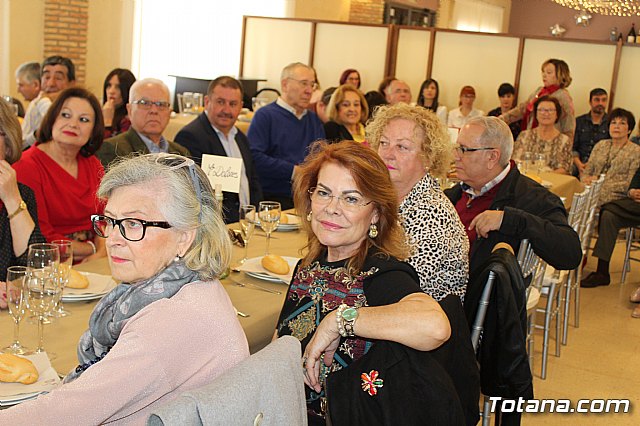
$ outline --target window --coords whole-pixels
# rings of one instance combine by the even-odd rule
[[[492,33],[496,33],[503,32],[503,22],[504,8],[486,3],[480,0],[456,0],[454,5],[451,23],[450,27],[457,30],[468,31],[474,31]]]

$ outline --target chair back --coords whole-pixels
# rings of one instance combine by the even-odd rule
[[[474,321],[471,327],[471,338],[474,352],[477,353],[479,346],[482,333],[491,295],[496,277],[495,272],[490,271],[479,301],[478,308]],[[510,245],[503,243],[498,243],[491,252],[501,249],[507,249],[512,255],[514,252]]]
[[[586,217],[586,212],[588,212],[587,206],[589,205],[590,198],[589,198],[591,191],[591,186],[586,186],[582,193],[575,193],[572,202],[569,212],[568,217],[568,221],[569,225],[573,227],[575,231],[579,234],[582,226]]]
[[[594,222],[598,216],[598,203],[600,191],[605,178],[605,174],[601,174],[599,178],[592,183],[587,208],[584,214],[586,215],[581,231],[579,235],[582,246],[583,252],[584,254],[588,248],[594,226]]]
[[[204,387],[183,393],[176,399],[159,408],[149,417],[147,425],[227,425],[234,424],[267,426],[288,424],[307,425],[306,405],[301,366],[301,348],[299,340],[291,336],[283,336],[229,370]]]

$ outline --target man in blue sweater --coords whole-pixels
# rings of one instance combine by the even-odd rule
[[[280,201],[283,210],[293,208],[291,184],[296,165],[302,162],[307,154],[309,145],[319,139],[325,139],[324,127],[317,115],[307,109],[313,92],[317,87],[314,69],[302,63],[293,63],[286,66],[281,73],[281,96],[274,102],[259,109],[253,117],[248,133],[252,153],[263,191],[265,200]]]

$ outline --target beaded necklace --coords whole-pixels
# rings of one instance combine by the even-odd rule
[[[601,174],[606,174],[610,168],[612,164],[612,163],[617,157],[622,150],[626,145],[628,142],[628,138],[622,145],[615,153],[613,157],[611,156],[613,147],[613,141],[612,139],[611,143],[607,157],[607,161],[605,163],[601,172]]]

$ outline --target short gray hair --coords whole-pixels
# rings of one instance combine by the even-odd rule
[[[158,207],[168,222],[179,231],[197,230],[195,240],[184,256],[185,266],[198,273],[202,280],[218,278],[226,271],[230,263],[232,247],[230,238],[222,216],[222,208],[219,202],[215,199],[213,190],[205,173],[188,158],[177,155],[156,153],[122,158],[111,164],[98,189],[98,197],[108,199],[116,188],[146,184],[154,194],[158,193]],[[200,187],[200,201],[194,184],[194,177]],[[195,171],[193,179],[191,175],[190,167]]]
[[[281,81],[292,77],[294,73],[297,68],[304,68],[313,71],[313,68],[303,63],[299,62],[294,62],[284,67],[281,73]]]
[[[514,143],[512,134],[508,125],[502,120],[496,117],[484,116],[469,119],[465,125],[476,125],[484,128],[484,132],[480,135],[479,142],[484,147],[497,146],[501,154],[500,162],[499,163],[502,167],[506,167],[510,160],[513,150]]]
[[[39,62],[27,62],[20,65],[17,69],[15,73],[16,79],[24,78],[28,83],[32,83],[34,81],[40,82],[41,76],[41,68]]]
[[[151,84],[161,86],[167,94],[167,101],[170,101],[170,91],[166,84],[162,81],[158,79],[152,78],[144,78],[146,79],[136,80],[130,88],[129,95],[129,102],[135,101],[135,94],[139,87],[144,85]]]

